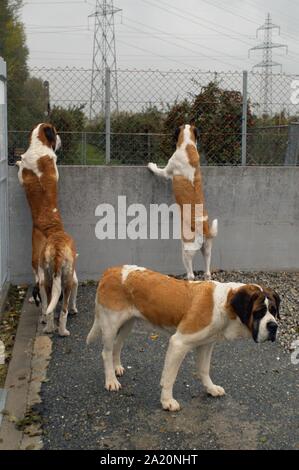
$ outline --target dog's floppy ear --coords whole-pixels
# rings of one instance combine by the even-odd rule
[[[279,295],[276,291],[273,290],[273,296],[276,304],[277,314],[277,318],[280,319],[281,319],[279,312],[280,305],[281,301],[281,299]]]
[[[56,136],[55,131],[53,127],[49,125],[48,125],[44,127],[44,133],[47,140],[53,149],[55,149],[56,141]]]
[[[194,126],[193,131],[196,142],[199,138],[199,130],[198,128]]]
[[[256,300],[259,294],[258,292],[251,292],[247,291],[243,286],[235,292],[230,301],[231,306],[237,315],[244,324],[248,325],[251,315],[254,301]]]

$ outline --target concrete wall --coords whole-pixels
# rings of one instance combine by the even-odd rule
[[[202,170],[207,203],[210,219],[217,217],[219,221],[219,233],[214,243],[212,258],[212,267],[228,270],[299,270],[299,167],[204,167]],[[147,206],[151,203],[172,203],[171,182],[156,178],[144,167],[59,167],[60,177],[59,185],[60,197],[60,207],[67,231],[75,238],[79,254],[78,263],[79,279],[97,279],[103,270],[108,266],[126,263],[132,263],[151,268],[166,273],[183,273],[180,241],[152,240],[98,240],[95,236],[95,226],[99,218],[95,216],[95,209],[101,202],[116,205],[118,195],[126,195],[128,204],[141,203]],[[31,218],[24,192],[17,179],[17,168],[9,167],[10,264],[11,280],[15,282],[27,282],[32,280],[31,265]],[[199,253],[195,260],[195,269],[202,269],[202,260]]]

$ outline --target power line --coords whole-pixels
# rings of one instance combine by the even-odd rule
[[[199,21],[203,19],[193,14],[189,14],[188,12],[177,7],[175,7],[167,3],[160,0],[158,5],[153,3],[148,0],[141,0],[143,2],[160,9],[178,17],[186,20],[196,25],[199,25],[204,28],[215,32],[223,34],[225,36],[243,43],[247,45],[252,45],[247,42],[241,39],[235,39],[232,35],[219,30],[213,27],[207,26],[206,23],[211,23],[209,24],[215,25],[223,29],[227,29],[237,35],[239,35],[239,33],[216,23],[210,21],[205,18],[204,21]],[[184,14],[172,12],[169,8],[171,8],[179,12],[183,12]],[[190,19],[186,14],[192,17]],[[160,5],[165,5],[164,7]]]
[[[164,38],[156,37],[156,39],[186,50],[189,51],[194,52],[194,57],[198,56],[199,55],[197,50],[191,49],[187,47],[180,44],[175,43]],[[161,31],[159,29],[145,25],[142,23],[132,20],[128,18],[130,22],[131,21],[133,21],[142,25],[155,31]],[[226,65],[233,66],[232,64],[225,61],[219,60],[219,62],[221,62]],[[185,40],[183,41],[186,42],[190,44],[198,46],[199,45],[191,41]],[[132,26],[126,25],[128,27],[134,29],[138,31],[142,31],[141,30]],[[210,57],[211,56],[203,53],[201,54],[206,57]],[[212,49],[211,49],[214,53],[215,51],[216,50]],[[216,52],[220,52],[218,51],[216,51]]]

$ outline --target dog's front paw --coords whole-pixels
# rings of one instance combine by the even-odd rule
[[[155,163],[150,162],[147,166],[150,171],[155,172],[157,169],[157,165]]]
[[[204,279],[207,280],[211,280],[212,276],[211,278],[211,273],[208,273],[204,274]]]
[[[225,391],[223,387],[217,385],[213,385],[212,387],[207,388],[207,393],[214,397],[222,396],[225,395]]]
[[[119,365],[118,364],[115,368],[115,372],[116,376],[122,376],[124,374],[125,370],[125,368],[123,366]]]
[[[53,325],[45,325],[47,326],[43,329],[43,333],[47,334],[51,334],[55,332],[55,326]]]
[[[72,307],[69,312],[69,314],[74,315],[76,315],[78,313],[78,309],[76,307]]]
[[[65,329],[59,328],[58,332],[60,336],[65,337],[70,336],[70,331],[64,328]]]
[[[173,399],[162,400],[162,406],[164,410],[173,411],[179,411],[180,409],[180,405],[176,400],[172,398]]]
[[[108,381],[106,381],[105,386],[106,390],[111,391],[119,391],[117,390],[121,389],[121,385],[119,381],[116,378]]]

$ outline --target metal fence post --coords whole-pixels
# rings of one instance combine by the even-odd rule
[[[246,166],[247,148],[247,102],[248,88],[247,90],[248,82],[248,73],[247,71],[243,71],[243,90],[242,117],[242,135],[241,156],[241,162],[242,166]]]
[[[8,136],[7,127],[7,74],[5,61],[0,56],[0,221],[1,219],[0,228],[0,292],[5,282],[9,281],[9,264],[8,260],[9,252],[9,246],[8,242],[9,238],[8,229],[9,231],[8,222],[8,175],[7,156],[8,158],[7,143]]]
[[[105,152],[105,158],[106,164],[109,164],[111,159],[111,95],[110,82],[111,72],[109,68],[106,68],[105,75],[105,135],[106,139]]]

